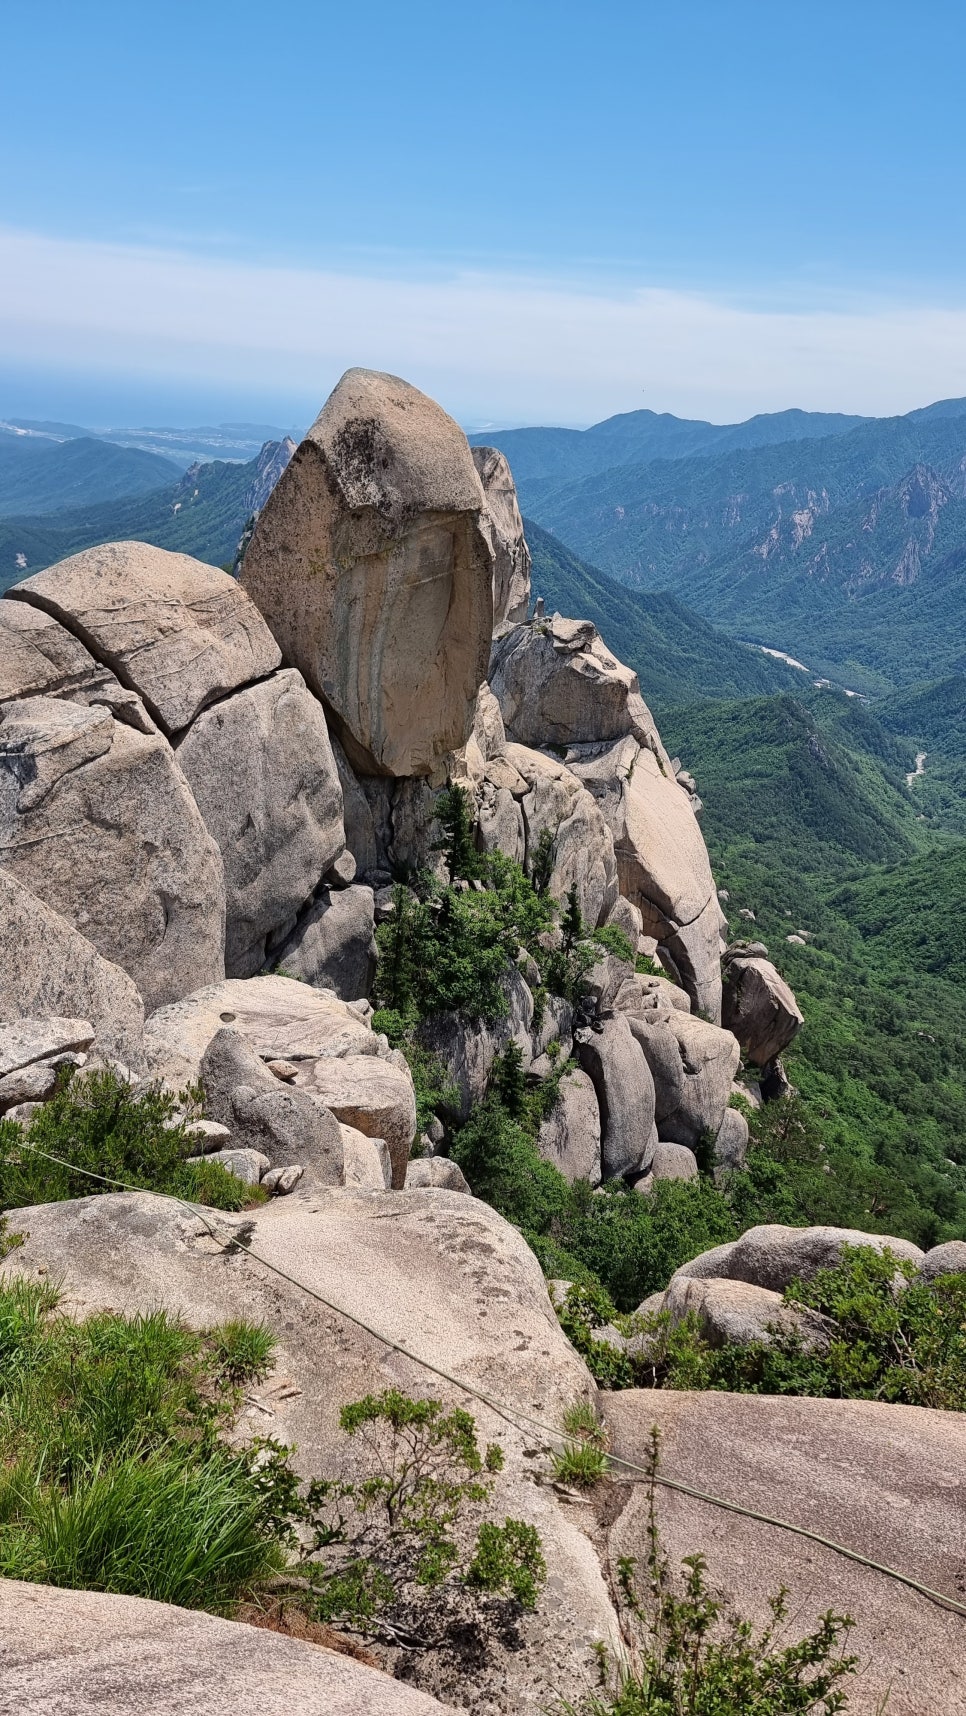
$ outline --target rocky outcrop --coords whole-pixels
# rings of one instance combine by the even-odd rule
[[[70,1710],[70,1716],[103,1716],[106,1710],[133,1716],[285,1716],[424,1716],[447,1716],[450,1707],[344,1654],[258,1627],[138,1598],[95,1592],[68,1590],[0,1580],[0,1664],[5,1702],[21,1716],[46,1716]]]
[[[235,1148],[263,1153],[270,1169],[300,1168],[300,1189],[307,1192],[344,1183],[344,1150],[339,1125],[331,1112],[291,1083],[281,1081],[268,1070],[244,1036],[230,1027],[221,1027],[207,1048],[200,1068],[200,1082],[204,1095],[206,1116],[229,1127]]]
[[[515,779],[507,775],[510,794],[518,802],[522,815],[526,856],[534,853],[544,830],[553,835],[553,871],[549,890],[562,903],[575,886],[582,916],[591,928],[605,921],[618,896],[618,879],[611,834],[593,799],[570,770],[545,754],[510,742],[498,764],[488,764],[487,777],[500,785],[506,772],[512,770]]]
[[[7,872],[67,919],[105,958],[129,973],[149,1009],[163,1004],[224,975],[225,902],[223,864],[166,740],[158,733],[142,733],[114,719],[106,708],[42,696],[0,704],[0,861]]]
[[[471,449],[472,457],[484,491],[486,506],[481,518],[481,527],[488,533],[493,557],[493,625],[495,630],[505,623],[525,620],[529,611],[531,557],[525,538],[514,482],[505,456],[498,449],[476,446]]]
[[[274,974],[246,980],[229,980],[208,987],[153,1013],[145,1023],[145,1058],[149,1076],[176,1089],[197,1082],[207,1046],[223,1025],[230,1025],[247,1039],[262,1059],[296,1062],[323,1057],[389,1055],[388,1044],[374,1033],[365,1017],[332,994]]]
[[[670,764],[651,715],[641,696],[637,675],[610,654],[591,621],[565,619],[557,615],[504,631],[494,640],[489,673],[490,686],[500,706],[508,737],[521,744],[534,747],[593,745],[631,735],[652,749],[670,774]]]
[[[705,1137],[716,1138],[723,1124],[740,1055],[739,1045],[731,1033],[676,1009],[669,1012],[666,1026],[677,1041],[684,1075],[678,1105],[661,1119],[659,1130],[662,1138],[693,1147]]]
[[[795,1279],[811,1280],[820,1270],[836,1267],[846,1247],[871,1247],[880,1252],[887,1250],[899,1261],[911,1262],[918,1269],[923,1263],[925,1254],[911,1242],[895,1237],[867,1234],[860,1231],[824,1226],[798,1228],[767,1224],[750,1228],[736,1241],[700,1255],[679,1269],[675,1277],[707,1278],[711,1275],[781,1292]]]
[[[200,714],[175,751],[208,830],[218,846],[224,862],[226,894],[225,966],[228,977],[248,977],[260,970],[266,959],[266,943],[289,925],[345,847],[342,792],[321,706],[295,670],[286,670],[228,696]]]
[[[291,662],[325,703],[353,767],[367,774],[401,776],[430,773],[445,754],[463,746],[471,729],[475,696],[486,671],[493,612],[491,551],[481,520],[485,499],[464,434],[433,401],[396,377],[356,368],[342,378],[264,507],[244,559],[243,582]]]
[[[63,917],[0,868],[0,1018],[11,1021],[54,1014],[60,1009],[91,1022],[97,1052],[136,1071],[141,1069],[144,1050],[144,1017],[142,1000],[132,979],[118,966],[102,958],[93,945]]]
[[[598,1030],[579,1030],[575,1036],[575,1050],[581,1066],[594,1085],[600,1114],[602,1176],[607,1179],[647,1170],[657,1141],[654,1123],[654,1086],[647,1063],[623,1016],[617,1015],[603,1022]]]
[[[654,750],[631,735],[610,744],[568,748],[564,762],[595,797],[613,836],[620,891],[642,914],[643,933],[657,939],[662,959],[686,989],[695,1008],[717,1023],[721,1006],[719,907],[706,847],[688,797]]]
[[[535,1142],[538,1153],[570,1181],[584,1180],[596,1186],[601,1180],[601,1119],[594,1083],[588,1075],[579,1068],[561,1078],[557,1100],[551,1112],[541,1125]]]
[[[345,888],[324,888],[300,918],[294,930],[271,954],[270,963],[278,973],[323,988],[331,989],[344,1000],[352,1000],[367,996],[372,985],[376,966],[375,920],[373,889],[355,884]]]
[[[722,1022],[736,1036],[750,1063],[765,1068],[787,1048],[799,1031],[804,1021],[792,991],[771,962],[764,957],[747,957],[731,952],[725,961],[722,1012]]]
[[[7,592],[8,597],[35,605],[61,622],[125,685],[135,691],[167,735],[182,731],[205,706],[276,669],[281,664],[280,648],[259,614],[229,575],[199,561],[138,542],[114,542],[82,552],[26,580]]]
[[[966,1456],[966,1423],[962,1414],[872,1402],[633,1389],[600,1397],[613,1453],[646,1467],[653,1425],[660,1432],[662,1469],[679,1480],[834,1540],[961,1602],[962,1542],[961,1476]],[[702,1500],[658,1490],[657,1516],[662,1542],[673,1568],[699,1547],[706,1554],[709,1584],[728,1593],[736,1609],[759,1626],[769,1619],[768,1600],[781,1586],[790,1589],[796,1638],[815,1627],[828,1609],[855,1617],[847,1648],[859,1658],[859,1674],[845,1684],[853,1716],[875,1716],[888,1704],[889,1716],[957,1715],[966,1705],[966,1622],[879,1572],[839,1556],[835,1550],[751,1518],[719,1512]],[[605,1533],[609,1563],[628,1557],[647,1558],[648,1488],[642,1484],[629,1486]]]
[[[574,1512],[559,1505],[551,1489],[532,1480],[546,1465],[539,1438],[526,1423],[515,1429],[512,1408],[554,1425],[575,1401],[594,1398],[590,1375],[558,1326],[537,1261],[518,1232],[477,1198],[433,1188],[399,1194],[342,1190],[323,1191],[311,1200],[279,1199],[239,1217],[218,1215],[218,1230],[227,1240],[237,1231],[255,1253],[406,1350],[392,1348],[246,1256],[227,1264],[203,1222],[183,1208],[143,1193],[106,1196],[18,1211],[16,1224],[25,1241],[0,1266],[1,1272],[48,1280],[55,1272],[74,1314],[108,1308],[128,1314],[164,1307],[196,1328],[239,1317],[267,1327],[279,1341],[275,1374],[247,1391],[238,1434],[271,1436],[293,1448],[296,1467],[305,1477],[338,1474],[346,1447],[338,1416],[343,1405],[389,1386],[472,1410],[484,1439],[500,1442],[506,1459],[491,1504],[496,1519],[512,1516],[534,1524],[541,1537],[550,1575],[537,1615],[523,1620],[518,1648],[502,1650],[468,1679],[461,1665],[437,1690],[474,1716],[539,1716],[565,1687],[575,1696],[594,1683],[594,1641],[619,1649],[619,1634],[598,1559]],[[502,1417],[445,1381],[439,1371],[461,1378],[508,1408]],[[423,1663],[407,1653],[407,1674],[418,1682]],[[406,1353],[415,1353],[438,1368],[430,1375]],[[292,1379],[280,1395],[278,1378]]]

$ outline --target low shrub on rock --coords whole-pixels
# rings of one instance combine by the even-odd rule
[[[138,1093],[109,1069],[82,1072],[64,1084],[25,1127],[0,1119],[0,1211],[92,1195],[100,1191],[116,1189],[115,1181],[140,1189],[159,1191],[221,1209],[236,1210],[264,1200],[265,1194],[243,1183],[216,1162],[188,1162],[194,1147],[182,1118],[190,1093],[177,1098],[159,1086]]]

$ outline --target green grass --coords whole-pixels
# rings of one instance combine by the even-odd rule
[[[106,1311],[77,1324],[60,1313],[53,1289],[14,1279],[0,1284],[0,1575],[43,1583],[144,1596],[185,1606],[225,1611],[283,1563],[284,1538],[268,1497],[254,1452],[229,1451],[220,1440],[236,1416],[243,1387],[267,1373],[273,1345],[264,1331],[236,1323],[195,1335],[162,1312],[130,1318]]]

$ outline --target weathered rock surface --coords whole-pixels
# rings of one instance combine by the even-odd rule
[[[267,1630],[168,1605],[125,1596],[40,1586],[0,1580],[0,1677],[6,1709],[27,1716],[143,1716],[275,1716],[391,1716],[443,1716],[450,1707],[347,1656]]]
[[[316,986],[333,989],[342,999],[353,1000],[368,995],[375,974],[376,952],[373,889],[362,885],[353,885],[342,889],[325,888],[301,916],[295,930],[271,955],[272,965],[282,974]]]
[[[39,696],[0,705],[0,852],[6,872],[43,899],[134,980],[149,1010],[223,976],[225,894],[222,862],[166,740],[119,723],[103,708]]]
[[[271,1167],[271,1159],[261,1152],[249,1147],[238,1147],[207,1153],[204,1159],[217,1164],[249,1186],[254,1186],[259,1184],[263,1176]],[[188,1158],[189,1162],[202,1158]]]
[[[0,1018],[12,1021],[29,1016],[72,1015],[91,1020],[99,1052],[138,1070],[143,1059],[143,1004],[133,981],[120,967],[105,960],[69,922],[0,867]]]
[[[145,1024],[145,1053],[149,1075],[177,1088],[196,1082],[207,1046],[223,1025],[232,1025],[265,1060],[326,1056],[380,1054],[383,1045],[360,1015],[334,995],[281,976],[262,976],[245,980],[235,979],[213,984],[153,1013]]]
[[[714,1142],[714,1160],[716,1168],[726,1172],[743,1170],[746,1161],[749,1141],[749,1126],[746,1117],[739,1111],[730,1107],[726,1110]]]
[[[392,1184],[399,1190],[404,1184],[410,1149],[416,1133],[416,1111],[412,1080],[408,1071],[375,1056],[350,1054],[339,1058],[325,1057],[301,1063],[295,1086],[295,1094],[304,1091],[322,1104],[339,1120],[356,1128],[370,1137],[385,1140],[392,1162]]]
[[[501,982],[508,1006],[505,1016],[492,1021],[470,1020],[458,1014],[435,1015],[422,1023],[419,1034],[421,1043],[442,1062],[448,1080],[457,1092],[456,1113],[463,1120],[467,1119],[472,1109],[483,1100],[495,1060],[512,1039],[520,1050],[524,1072],[529,1069],[533,1057],[532,1042],[533,997],[520,971],[512,968]]]
[[[216,567],[139,542],[114,542],[81,552],[16,585],[7,596],[35,605],[63,623],[122,683],[136,692],[168,735],[186,727],[206,705],[280,666],[280,649],[258,612],[234,579]]]
[[[154,731],[154,724],[138,697],[92,656],[76,637],[50,615],[21,602],[0,602],[0,702],[36,695],[61,696],[83,704],[103,704],[119,719],[144,732]]]
[[[208,830],[223,856],[226,891],[225,969],[230,977],[249,977],[262,968],[268,940],[303,907],[345,845],[341,785],[329,743],[324,711],[295,670],[286,670],[236,692],[199,715],[175,752]]]
[[[59,1016],[34,1016],[0,1024],[0,1077],[72,1050],[85,1050],[94,1039],[94,1028],[88,1020]]]
[[[493,559],[493,630],[504,623],[525,620],[529,609],[531,557],[527,546],[515,487],[509,465],[504,455],[497,449],[477,446],[470,449],[483,489],[487,505],[481,518],[482,527],[489,535]]]
[[[545,829],[554,835],[554,867],[549,891],[562,903],[575,885],[584,921],[592,927],[605,921],[618,896],[618,880],[613,841],[609,829],[591,794],[585,790],[575,775],[559,761],[512,742],[506,746],[505,758],[488,765],[488,776],[498,785],[506,773],[511,796],[519,802],[524,824],[526,853],[533,853]]]
[[[828,1335],[822,1318],[815,1313],[785,1304],[781,1293],[736,1280],[675,1276],[663,1297],[661,1309],[670,1313],[673,1322],[678,1322],[691,1313],[697,1318],[702,1333],[712,1346],[761,1344],[771,1345],[777,1336],[792,1336],[808,1351],[824,1351],[828,1345]]]
[[[654,1086],[647,1063],[623,1016],[618,1015],[605,1021],[600,1030],[579,1030],[575,1036],[575,1050],[581,1066],[593,1082],[600,1115],[601,1137],[601,1169],[603,1178],[610,1179],[638,1170],[642,1172],[649,1166],[654,1122]]]
[[[662,1469],[670,1476],[816,1532],[962,1601],[962,1474],[966,1460],[966,1422],[961,1414],[872,1402],[661,1391],[624,1391],[600,1397],[615,1453],[645,1466],[652,1425],[660,1430]],[[739,1610],[761,1624],[768,1619],[767,1599],[783,1585],[789,1588],[795,1638],[813,1628],[828,1608],[857,1618],[847,1647],[859,1657],[860,1672],[846,1684],[854,1716],[877,1716],[888,1696],[888,1716],[960,1716],[966,1708],[966,1622],[894,1581],[786,1531],[715,1509],[689,1496],[658,1490],[659,1531],[673,1567],[698,1550],[707,1556],[709,1583],[728,1592]],[[609,1560],[646,1555],[647,1493],[644,1484],[628,1487],[626,1505],[607,1532]]]
[[[207,1116],[231,1128],[234,1147],[263,1153],[268,1167],[283,1168],[300,1165],[304,1170],[303,1191],[344,1184],[344,1150],[339,1126],[334,1116],[295,1085],[283,1083],[267,1070],[244,1035],[229,1027],[222,1027],[210,1042],[201,1063],[200,1076]]]
[[[926,1280],[933,1280],[948,1274],[966,1273],[966,1241],[951,1241],[935,1247],[926,1252],[921,1267],[921,1273]]]
[[[739,957],[730,957],[726,962],[722,1004],[722,1022],[737,1038],[748,1059],[756,1066],[764,1067],[782,1053],[798,1033],[804,1021],[792,991],[771,962],[761,957]]]
[[[601,1181],[601,1119],[594,1085],[587,1073],[578,1068],[560,1080],[558,1100],[549,1117],[542,1123],[535,1141],[537,1152],[570,1181],[585,1180],[594,1186]]]
[[[295,1465],[307,1476],[338,1471],[345,1445],[337,1420],[344,1404],[390,1386],[472,1409],[484,1438],[501,1442],[507,1458],[493,1500],[494,1516],[524,1518],[540,1531],[550,1575],[539,1613],[523,1622],[523,1645],[437,1689],[476,1716],[539,1716],[564,1686],[572,1696],[594,1682],[593,1641],[617,1643],[614,1618],[597,1557],[572,1510],[564,1510],[531,1476],[546,1465],[538,1440],[374,1338],[243,1255],[228,1258],[212,1242],[200,1218],[149,1194],[123,1194],[19,1211],[16,1225],[28,1238],[0,1267],[4,1274],[57,1273],[68,1311],[110,1308],[129,1314],[163,1305],[198,1328],[235,1316],[267,1325],[279,1340],[276,1375],[257,1388],[239,1426],[242,1434],[273,1435],[295,1447]],[[254,1251],[404,1347],[499,1399],[553,1425],[575,1400],[594,1397],[589,1374],[558,1326],[537,1261],[518,1232],[478,1200],[443,1190],[390,1193],[327,1191],[312,1199],[278,1199],[239,1218],[218,1216],[219,1232],[243,1232]],[[293,1379],[284,1399],[272,1390],[279,1376]]]
[[[441,1156],[411,1159],[407,1167],[405,1186],[406,1191],[432,1188],[465,1194],[471,1194],[471,1189],[457,1163]]]
[[[508,738],[529,747],[594,745],[633,734],[643,744],[653,747],[670,773],[670,764],[649,710],[641,697],[638,676],[609,653],[592,622],[566,619],[556,614],[551,618],[517,626],[494,639],[488,683],[500,705]]]
[[[682,1060],[681,1048],[674,1032],[667,1021],[669,1014],[659,1019],[647,1013],[639,1014],[628,1011],[625,1015],[631,1032],[640,1046],[651,1073],[655,1091],[655,1119],[660,1129],[664,1121],[676,1113],[685,1101],[687,1077]]]
[[[678,1042],[684,1076],[684,1086],[678,1107],[660,1122],[661,1137],[693,1147],[705,1133],[716,1137],[723,1122],[740,1056],[739,1044],[730,1033],[703,1020],[675,1009],[669,1015],[666,1025]]]
[[[338,1122],[343,1145],[345,1182],[346,1187],[382,1191],[390,1190],[392,1185],[392,1162],[385,1140],[378,1138],[371,1138],[357,1129],[342,1122]]]
[[[365,774],[403,776],[429,773],[438,759],[463,745],[470,733],[477,690],[486,673],[493,614],[491,550],[481,523],[483,491],[463,432],[433,401],[396,377],[354,368],[342,378],[260,514],[243,566],[243,585],[264,615],[286,654],[331,712],[351,763]]]
[[[688,797],[654,749],[631,735],[606,745],[573,747],[566,752],[565,763],[595,797],[613,837],[620,893],[641,911],[644,935],[653,936],[668,953],[695,1008],[718,1020],[721,1004],[719,908],[705,843]]]
[[[845,1247],[869,1246],[880,1252],[888,1249],[897,1260],[911,1262],[920,1268],[926,1255],[918,1247],[904,1239],[827,1226],[795,1228],[772,1223],[751,1228],[729,1246],[716,1248],[684,1265],[677,1275],[702,1276],[711,1274],[782,1292],[796,1277],[808,1281],[821,1270],[834,1267],[840,1262]]]

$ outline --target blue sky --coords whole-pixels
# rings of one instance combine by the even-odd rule
[[[465,422],[585,421],[644,404],[722,421],[790,404],[885,413],[966,391],[966,233],[963,213],[965,12],[955,4],[812,0],[599,0],[595,7],[543,0],[347,5],[291,0],[283,7],[201,0],[147,8],[95,0],[61,0],[4,15],[0,209],[0,411],[92,417],[238,415],[305,421],[349,362],[394,368],[435,393]]]

